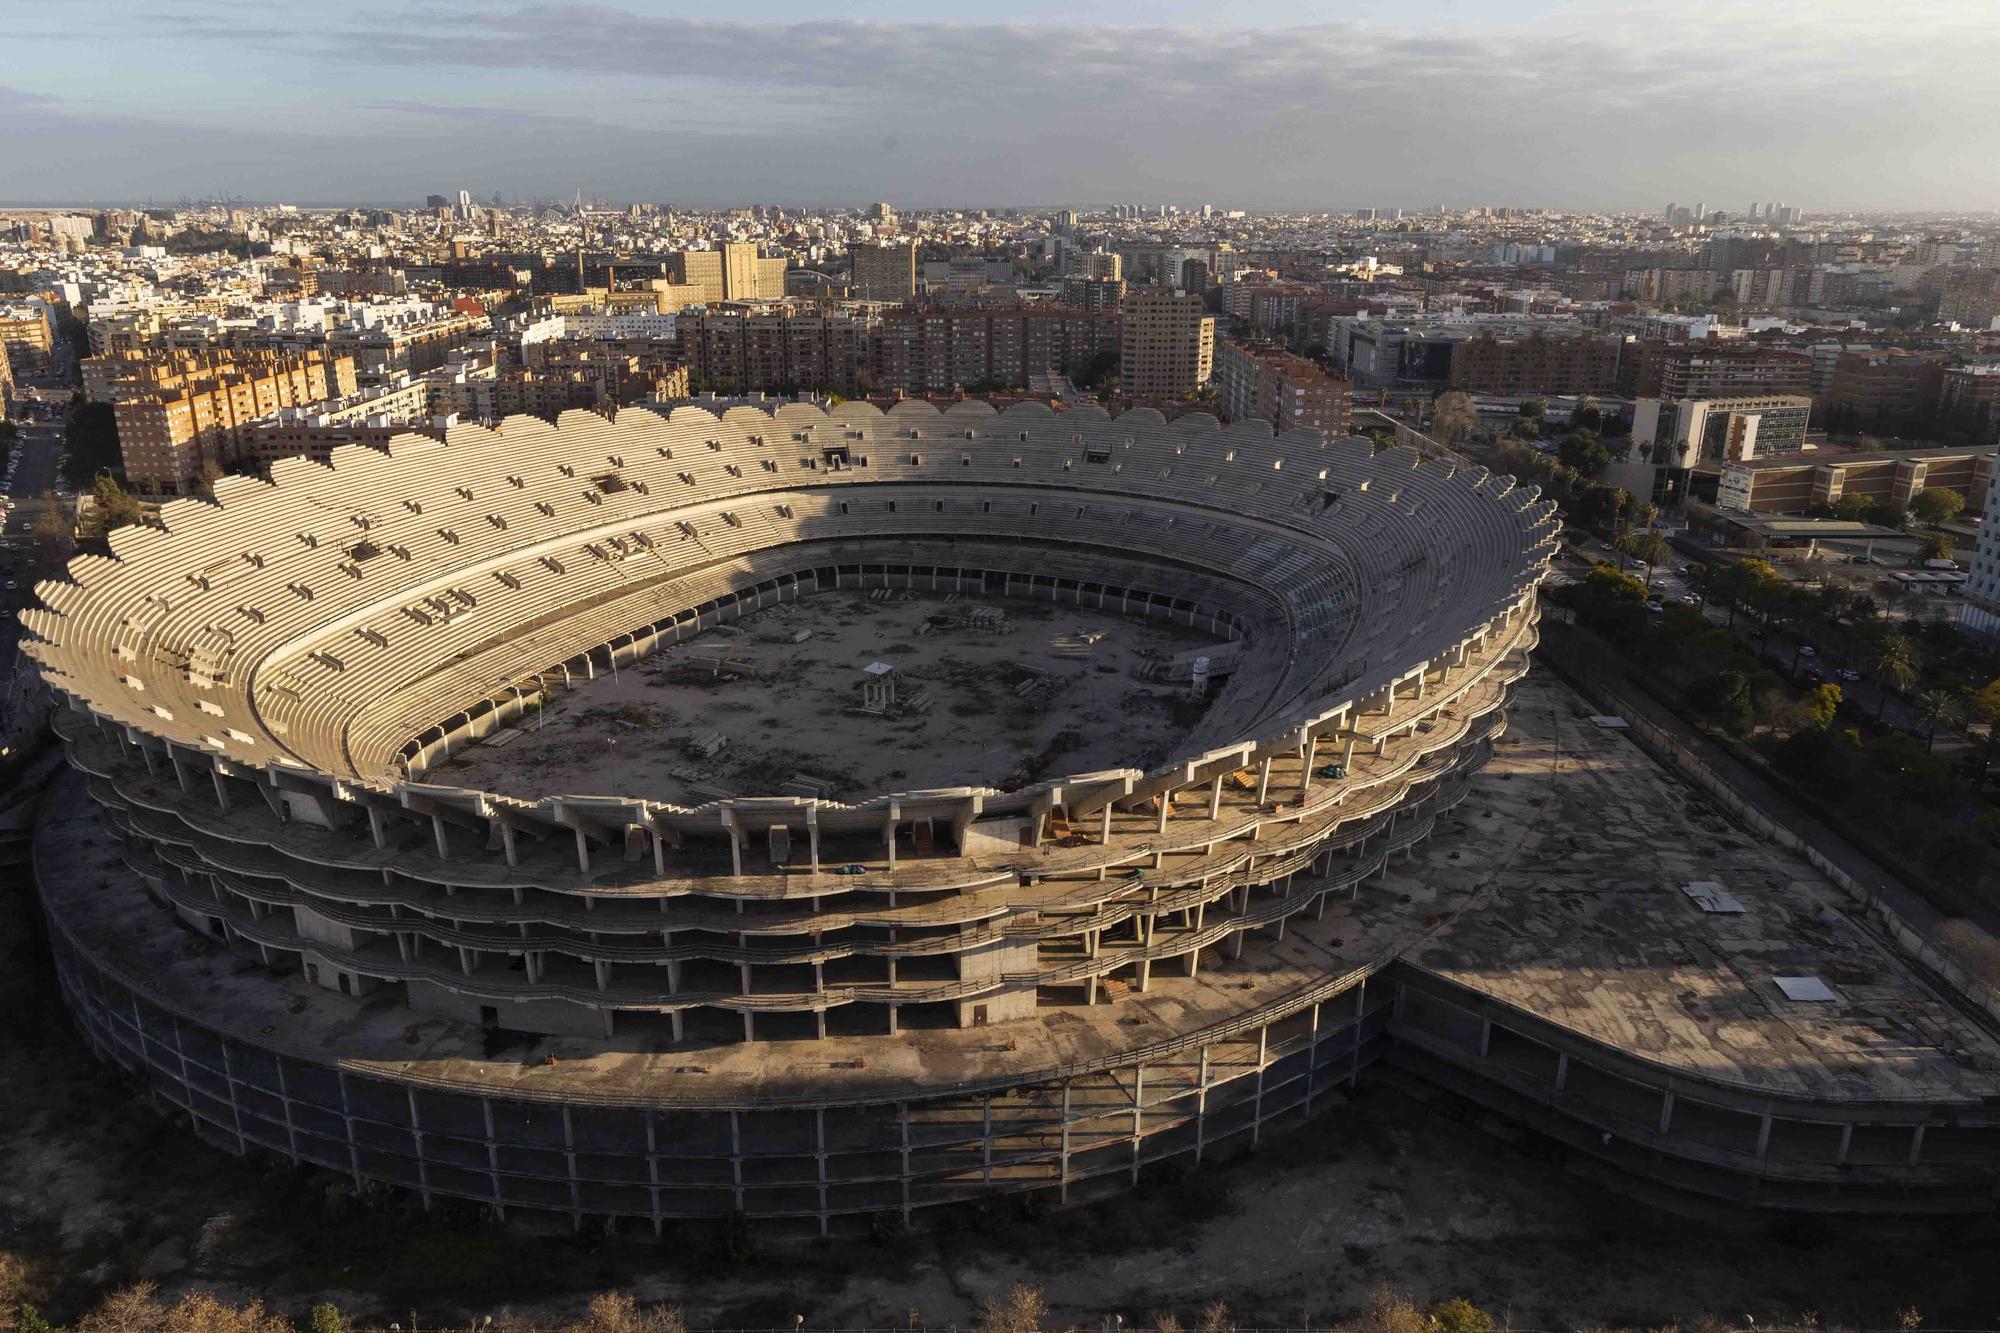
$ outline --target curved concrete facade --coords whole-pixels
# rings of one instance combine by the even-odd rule
[[[169,504],[163,528],[114,533],[115,559],[80,558],[25,619],[85,791],[118,841],[118,872],[88,881],[41,862],[63,980],[92,1041],[219,1135],[422,1190],[518,1207],[663,1218],[733,1212],[816,1217],[920,1207],[995,1189],[1129,1180],[1142,1162],[1252,1136],[1353,1073],[1375,1034],[1362,980],[1428,927],[1417,913],[1363,891],[1384,860],[1426,836],[1486,754],[1535,639],[1535,589],[1556,546],[1551,504],[1476,467],[1253,425],[972,405],[621,413],[532,420],[278,465],[272,483],[226,478],[215,500]],[[878,585],[1060,602],[1180,621],[1232,642],[1232,670],[1184,748],[1160,767],[1079,773],[1009,791],[967,787],[891,793],[852,803],[786,796],[737,797],[691,808],[614,793],[515,798],[424,781],[436,761],[523,717],[537,697],[779,600]],[[255,980],[205,983],[119,935],[150,899],[220,950],[256,960]],[[542,1036],[569,1052],[525,1075],[478,1053],[482,1032]],[[773,1076],[772,1060],[816,1062],[834,1074]],[[397,1038],[436,1057],[397,1059]]]

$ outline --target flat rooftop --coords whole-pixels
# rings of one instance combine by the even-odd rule
[[[1662,770],[1624,731],[1597,726],[1584,700],[1546,671],[1531,674],[1518,689],[1508,732],[1457,813],[1470,831],[1424,844],[1402,872],[1450,901],[1472,899],[1463,915],[1405,957],[1408,961],[1577,1033],[1660,1063],[1741,1086],[1830,1099],[1973,1099],[2000,1094],[2000,1042],[1966,1018],[1844,910],[1845,894],[1803,860],[1733,824],[1707,796]],[[1743,906],[1742,913],[1706,913],[1682,889],[1710,881]],[[1788,1000],[1776,978],[1820,977],[1835,994],[1831,1003]]]
[[[824,781],[830,798],[848,802],[884,792],[968,786],[1006,789],[1041,775],[1151,766],[1164,761],[1199,721],[1206,707],[1191,698],[1188,682],[1146,678],[1174,655],[1218,643],[1213,637],[1162,621],[1025,600],[857,590],[826,592],[752,613],[554,697],[515,726],[428,769],[426,781],[497,791],[533,800],[552,793],[619,795],[696,806],[722,792],[747,796],[776,796],[797,775]],[[864,684],[879,684],[893,674],[900,716],[862,715]],[[700,753],[705,736],[725,742],[712,756]],[[907,708],[918,695],[929,697],[922,712]]]

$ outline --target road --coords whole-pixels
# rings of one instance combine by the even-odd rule
[[[8,533],[26,533],[40,507],[32,502],[58,485],[63,433],[61,421],[28,421],[17,423],[19,430],[15,445],[14,475],[6,487],[7,492],[17,503],[6,527]]]

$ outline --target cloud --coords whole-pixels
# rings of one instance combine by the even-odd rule
[[[365,181],[374,158],[380,195],[422,171],[449,174],[473,157],[501,189],[553,190],[602,162],[604,173],[580,183],[618,197],[743,198],[994,203],[1165,199],[1271,205],[1661,202],[1668,196],[1788,197],[1807,202],[2000,203],[2000,128],[1981,103],[2000,45],[1987,0],[1884,7],[1861,0],[1777,0],[1707,7],[1657,0],[1575,4],[1532,22],[1321,22],[1280,29],[1028,23],[826,21],[778,24],[667,17],[632,6],[486,2],[326,8],[316,21],[234,37],[228,11],[160,26],[190,60],[225,70],[249,48],[281,57],[297,88],[272,90],[256,121],[267,130],[339,128],[346,145],[316,151],[321,178]],[[124,93],[108,76],[96,99],[115,108]]]

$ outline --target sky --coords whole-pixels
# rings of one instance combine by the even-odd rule
[[[1171,203],[1259,209],[1496,205],[1659,209],[1670,201],[1736,210],[1767,200],[1820,209],[2000,209],[2000,120],[1992,101],[2000,55],[2000,0],[1021,0],[976,7],[903,0],[687,4],[669,0],[63,0],[0,1],[0,201],[16,204],[134,203],[226,194],[262,202],[409,204],[431,193],[645,200],[692,208],[756,202],[811,206],[888,200],[906,207]]]

